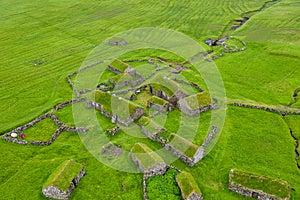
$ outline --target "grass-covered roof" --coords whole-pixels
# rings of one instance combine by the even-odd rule
[[[187,103],[190,107],[192,109],[196,109],[200,107],[206,106],[212,103],[211,97],[210,97],[209,93],[205,92],[200,92],[202,93],[198,93],[194,95],[189,96],[185,98],[184,98]]]
[[[196,193],[200,195],[202,194],[196,182],[190,173],[186,172],[187,171],[182,171],[181,173],[177,175],[176,180],[180,188],[182,193],[185,198],[189,197],[192,193]]]
[[[194,144],[188,140],[182,137],[177,135],[178,134],[171,133],[169,138],[169,142],[168,144],[172,145],[175,149],[179,151],[183,154],[190,158],[194,156],[198,149],[198,146]]]
[[[229,180],[231,184],[245,187],[249,189],[255,190],[259,190],[272,195],[282,198],[288,197],[290,192],[289,189],[289,184],[285,181],[274,178],[263,176],[242,171],[241,170],[231,169],[229,177],[230,180]]]
[[[111,64],[110,62],[110,66],[118,70],[118,71],[123,72],[127,69],[129,65],[126,63],[125,63],[118,59],[115,59]]]
[[[152,151],[149,147],[142,143],[137,143],[131,148],[131,152],[134,156],[137,159],[144,169],[149,169],[157,164],[162,163],[164,163],[164,161],[159,155]]]
[[[156,96],[152,96],[148,101],[154,104],[163,106],[164,105],[169,102],[165,100]]]
[[[123,98],[112,95],[110,93],[98,91],[95,91],[95,102],[100,104],[103,105],[103,109],[108,112],[118,115],[118,116],[123,118],[126,119],[131,115],[138,106],[134,104],[134,103]]]
[[[74,160],[70,159],[72,160],[67,160],[57,167],[49,177],[45,183],[44,182],[43,188],[46,188],[52,185],[53,186],[61,190],[66,191],[67,191],[72,181],[79,173],[83,168],[83,166],[79,163],[78,163]]]

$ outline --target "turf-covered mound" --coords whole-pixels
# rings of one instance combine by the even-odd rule
[[[67,160],[57,167],[49,177],[45,183],[44,183],[42,191],[44,195],[50,198],[61,199],[67,199],[85,173],[85,171],[84,167],[80,164],[73,160]]]
[[[117,74],[120,74],[124,72],[129,66],[127,63],[125,63],[118,59],[115,59],[108,67],[109,70]]]
[[[290,196],[290,189],[289,184],[285,181],[273,178],[250,173],[234,169],[231,169],[229,176],[229,189],[233,191],[241,194],[245,196],[261,199],[289,200]]]
[[[196,164],[203,156],[203,150],[198,146],[194,144],[188,140],[176,134],[172,133],[171,133],[168,139],[167,145],[166,143],[164,146],[164,148],[170,151],[180,159],[184,162],[190,166],[192,166]]]
[[[198,146],[189,141],[182,137],[176,134],[172,133],[169,138],[169,140],[168,144],[172,146],[177,150],[186,156],[192,158],[194,156],[198,149]]]
[[[123,124],[129,124],[135,120],[139,119],[142,115],[143,116],[145,111],[142,107],[138,106],[130,101],[127,100],[120,97],[115,96],[105,92],[97,91],[95,93],[95,101],[96,103],[101,105],[101,110],[107,112],[107,116],[111,117],[112,118],[114,114],[119,119],[115,120]]]
[[[176,179],[177,183],[181,190],[181,195],[183,199],[189,199],[198,200],[202,200],[202,194],[196,182],[190,173],[183,171],[176,177]]]
[[[181,199],[180,194],[180,190],[176,182],[175,178],[178,174],[178,171],[175,169],[169,168],[164,175],[159,175],[151,177],[148,178],[146,182],[147,184],[147,195],[149,199],[150,200],[164,200],[166,199],[179,200]]]
[[[202,92],[180,99],[178,103],[179,108],[183,113],[188,115],[193,116],[202,112],[213,109],[214,107],[213,102],[208,92]]]
[[[153,175],[164,174],[166,170],[167,166],[162,158],[148,147],[144,144],[140,143],[136,143],[132,148],[130,154],[132,159],[142,172],[151,176]]]

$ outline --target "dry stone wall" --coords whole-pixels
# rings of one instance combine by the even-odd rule
[[[191,158],[185,155],[181,152],[179,151],[171,145],[167,144],[165,144],[164,147],[166,150],[170,151],[176,156],[184,162],[190,166],[194,166],[195,164],[194,160],[192,159],[194,158]]]
[[[178,101],[178,106],[179,110],[185,114],[190,116],[194,116],[206,111],[215,109],[217,108],[216,101],[214,98],[213,103],[209,104],[210,105],[200,107],[195,109],[191,109],[190,107],[184,99],[182,99]]]
[[[136,120],[140,118],[140,117],[144,115],[145,111],[144,109],[139,107],[135,108],[133,113],[130,115],[128,119],[124,119],[120,117],[116,114],[112,114],[108,112],[103,109],[103,105],[97,103],[92,101],[88,102],[87,101],[86,107],[89,108],[93,108],[100,111],[101,114],[107,117],[112,119],[112,123],[116,123],[118,122],[126,126],[128,126]]]
[[[174,77],[173,79],[174,81],[179,83],[188,85],[196,89],[200,92],[204,92],[204,90],[197,84],[193,82],[189,82],[185,80],[177,79],[179,78]]]
[[[33,145],[41,145],[43,146],[52,144],[61,133],[61,132],[65,131],[70,132],[84,132],[88,131],[88,129],[81,127],[73,127],[67,126],[61,122],[60,121],[58,117],[52,113],[47,113],[42,115],[30,122],[11,131],[7,133],[2,136],[2,139],[6,141],[11,142],[18,144],[22,144],[24,145],[28,144],[28,141],[21,139],[16,138],[12,138],[11,135],[13,133],[18,133],[29,128],[34,126],[34,125],[47,118],[51,118],[53,121],[59,128],[55,131],[50,140],[46,141],[34,140],[30,141],[29,143]],[[63,107],[72,103],[76,102],[77,101],[73,101],[65,104],[61,104],[55,109],[60,109],[61,105]]]
[[[234,106],[248,108],[263,110],[265,111],[272,112],[282,115],[299,115],[300,113],[300,111],[284,110],[286,111],[273,108],[263,106],[255,105],[251,105],[240,103],[231,103],[232,106]]]
[[[80,69],[79,70],[72,73],[67,76],[67,80],[71,88],[72,88],[78,98],[80,96],[80,92],[82,92],[78,90],[75,86],[71,79],[72,76],[76,75],[81,72],[90,68],[97,66],[99,64],[103,63],[103,61],[100,61],[96,62],[90,65],[84,67]]]
[[[131,151],[130,154],[130,156],[132,160],[138,167],[141,171],[143,173],[148,175],[146,176],[150,176],[161,175],[165,173],[167,169],[167,167],[166,163],[162,162],[163,163],[158,163],[151,167],[147,169],[144,168],[140,162],[134,155]]]
[[[56,111],[60,110],[65,107],[76,103],[84,102],[88,99],[84,98],[80,98],[78,99],[70,100],[62,103],[56,106],[52,109],[52,111]]]
[[[230,190],[245,196],[254,198],[262,200],[289,200],[289,197],[284,198],[280,198],[269,194],[267,194],[259,190],[254,190],[240,186],[229,183],[229,190]]]

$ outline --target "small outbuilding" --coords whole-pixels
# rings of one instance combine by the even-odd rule
[[[177,183],[181,190],[181,194],[183,199],[186,200],[201,200],[203,199],[202,194],[196,182],[190,173],[183,171],[181,173],[177,175],[176,180]]]
[[[144,144],[140,143],[136,143],[132,148],[130,152],[130,156],[133,161],[143,173],[149,175],[147,176],[161,175],[165,173],[167,169],[167,166],[163,159],[157,154]]]
[[[42,192],[46,197],[56,199],[68,199],[73,190],[76,188],[78,183],[85,173],[85,169],[81,164],[76,162],[76,161],[71,159],[64,162],[54,170],[54,171],[49,177],[45,183],[43,187]]]

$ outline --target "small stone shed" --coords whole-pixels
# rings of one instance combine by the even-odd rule
[[[229,190],[233,191],[242,195],[262,200],[290,200],[290,188],[289,184],[285,181],[278,179],[270,177],[263,176],[247,172],[235,169],[231,169],[229,175]]]
[[[54,199],[68,199],[73,190],[77,187],[78,183],[85,173],[85,169],[81,164],[76,162],[76,161],[71,159],[64,162],[54,170],[45,183],[43,187],[42,192],[46,197]]]
[[[133,161],[143,173],[148,175],[149,176],[159,175],[164,174],[167,169],[167,166],[163,159],[157,154],[150,149],[149,147],[142,143],[136,143],[132,148],[130,154],[131,158]]]
[[[182,171],[181,173],[177,175],[176,180],[177,183],[180,188],[182,197],[185,200],[201,200],[203,199],[202,194],[196,182],[190,173],[186,172],[187,171]]]

